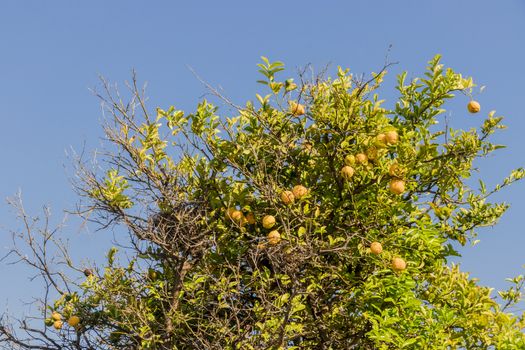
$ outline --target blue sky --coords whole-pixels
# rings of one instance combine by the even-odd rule
[[[481,176],[491,185],[507,175],[511,169],[525,165],[524,139],[525,57],[525,4],[522,0],[358,1],[145,1],[3,1],[0,5],[0,153],[3,165],[0,174],[0,197],[5,198],[21,190],[29,211],[34,213],[44,204],[50,204],[57,220],[61,218],[63,209],[72,208],[77,201],[69,182],[68,161],[65,152],[71,148],[93,150],[101,145],[101,113],[98,101],[87,89],[98,86],[98,74],[121,84],[130,77],[131,68],[136,69],[142,81],[147,81],[151,107],[174,105],[189,112],[206,91],[186,66],[192,66],[207,82],[220,87],[232,100],[240,102],[253,98],[258,88],[256,66],[261,55],[284,61],[291,71],[310,63],[319,68],[329,63],[351,68],[354,73],[365,73],[380,69],[390,44],[390,59],[400,63],[391,69],[382,91],[389,105],[395,97],[394,85],[396,73],[407,69],[411,77],[421,73],[429,59],[436,53],[443,54],[443,62],[466,75],[472,75],[478,84],[487,87],[478,97],[484,112],[494,109],[504,116],[508,129],[494,139],[509,146],[493,157],[478,164]],[[521,265],[525,264],[523,225],[525,183],[521,183],[495,197],[513,205],[498,226],[482,231],[477,247],[464,247],[461,265],[484,284],[503,288],[505,278],[522,272]],[[22,302],[39,293],[35,283],[28,282],[28,270],[0,263],[0,273],[9,283],[0,289],[0,309],[8,307],[12,312],[19,313]],[[110,232],[81,232],[74,222],[63,232],[72,242],[72,254],[77,261],[100,258],[112,236]],[[465,112],[466,97],[462,96],[450,106],[448,114],[456,127],[469,128],[479,120]],[[10,246],[9,229],[20,228],[7,204],[0,204],[0,249]]]

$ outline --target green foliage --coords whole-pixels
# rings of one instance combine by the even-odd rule
[[[103,184],[94,188],[89,191],[90,196],[106,203],[112,208],[127,209],[131,208],[133,204],[129,198],[123,193],[129,186],[123,176],[119,176],[117,170],[112,169],[108,172]]]

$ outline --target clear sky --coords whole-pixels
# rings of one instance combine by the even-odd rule
[[[346,67],[357,73],[376,71],[382,66],[388,48],[391,44],[390,59],[400,63],[391,69],[382,91],[390,106],[395,96],[394,77],[400,70],[408,70],[412,76],[421,73],[429,59],[436,53],[442,53],[444,63],[467,75],[473,75],[477,84],[487,86],[483,94],[476,96],[485,112],[495,109],[506,117],[507,130],[494,139],[509,146],[493,157],[478,164],[481,176],[491,185],[507,175],[511,169],[525,165],[524,139],[525,127],[524,103],[525,97],[525,4],[524,0],[356,1],[274,1],[137,1],[133,0],[51,1],[6,0],[0,3],[0,155],[3,165],[0,174],[0,197],[5,198],[21,190],[28,208],[33,214],[43,203],[51,205],[57,220],[61,218],[63,210],[74,207],[76,199],[68,179],[66,151],[71,148],[93,150],[100,146],[100,103],[87,89],[98,86],[99,73],[118,84],[129,78],[131,69],[137,69],[141,81],[147,81],[151,107],[175,105],[189,112],[206,91],[186,66],[191,66],[207,81],[222,88],[231,99],[240,102],[253,98],[258,89],[256,66],[261,55],[284,62],[292,71],[311,62],[318,69],[329,63]],[[496,227],[483,230],[478,246],[462,248],[461,266],[487,285],[503,288],[505,278],[523,272],[521,265],[525,264],[523,219],[525,212],[525,183],[520,183],[497,196],[513,206]],[[0,311],[8,307],[12,312],[19,313],[21,302],[40,292],[29,280],[28,270],[2,263],[0,269],[4,281],[0,290]],[[72,253],[76,260],[99,259],[112,236],[108,232],[81,232],[74,223],[66,228],[65,234],[72,242]],[[470,116],[465,112],[466,98],[462,96],[450,106],[448,114],[456,127],[466,128],[476,124],[482,116]],[[6,204],[0,204],[0,249],[10,246],[9,230],[20,227]]]

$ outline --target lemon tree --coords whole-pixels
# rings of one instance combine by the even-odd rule
[[[264,58],[260,66],[262,92],[241,106],[217,94],[226,111],[204,99],[192,113],[167,106],[150,111],[134,79],[129,102],[110,92],[102,98],[111,117],[104,127],[109,144],[102,173],[80,162],[77,186],[83,205],[78,213],[104,230],[116,227],[127,232],[124,250],[111,249],[106,262],[98,266],[78,267],[65,258],[72,279],[53,272],[53,265],[35,248],[36,259],[21,259],[40,271],[53,300],[45,299],[39,324],[22,322],[20,328],[4,322],[0,330],[0,344],[6,348],[43,349],[525,349],[524,317],[513,309],[521,300],[523,276],[512,279],[510,289],[494,293],[447,260],[458,254],[455,248],[475,239],[479,228],[496,224],[508,205],[489,201],[491,195],[525,176],[524,169],[517,169],[493,189],[469,186],[474,160],[485,157],[502,146],[491,143],[490,136],[504,127],[494,111],[479,119],[479,128],[464,131],[437,125],[450,98],[462,99],[467,107],[456,114],[459,119],[480,110],[480,104],[470,102],[474,87],[473,80],[443,66],[436,55],[421,78],[407,80],[407,73],[400,74],[396,86],[398,97],[387,109],[378,93],[387,68],[365,80],[353,76],[348,69],[339,68],[335,76],[282,78],[284,65]],[[51,238],[37,244],[51,244]]]

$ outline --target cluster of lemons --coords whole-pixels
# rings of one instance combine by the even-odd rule
[[[225,213],[226,218],[241,226],[248,224],[252,225],[256,223],[256,219],[253,212],[249,212],[245,215],[242,211],[234,208],[228,208]],[[281,235],[277,229],[275,229],[276,219],[273,215],[267,215],[262,218],[262,225],[265,229],[270,230],[267,236],[267,240],[270,245],[277,245],[281,240]],[[308,189],[302,185],[295,185],[290,192],[290,190],[283,191],[280,196],[281,200],[285,205],[289,205],[302,198],[308,194]],[[261,249],[264,245],[260,245]]]
[[[347,155],[344,160],[345,164],[340,171],[340,176],[346,180],[351,180],[355,173],[354,167],[357,166],[367,165],[369,160],[374,160],[378,157],[377,147],[382,148],[394,145],[399,141],[399,136],[396,130],[390,130],[375,136],[375,145],[369,148],[366,153],[360,153],[353,155]],[[392,177],[392,178],[389,184],[389,188],[392,193],[399,195],[405,192],[405,182],[402,178],[402,168],[397,163],[393,163],[389,169],[389,173]]]
[[[225,215],[227,219],[232,221],[236,223],[242,227],[248,224],[252,225],[256,223],[256,221],[255,216],[253,212],[250,212],[245,215],[242,211],[234,208],[228,208],[226,211]]]
[[[389,169],[389,173],[393,178],[390,183],[389,190],[395,194],[402,194],[405,190],[405,183],[399,176],[403,173],[403,169],[396,163],[393,163]],[[404,259],[398,257],[394,257],[391,262],[392,268],[396,271],[401,271],[405,270],[407,265]],[[383,249],[380,242],[375,241],[370,244],[369,248],[370,254],[378,255],[382,253]],[[473,100],[468,103],[467,108],[469,112],[474,114],[479,112],[481,109],[480,104],[476,101]],[[345,178],[350,179],[353,175],[354,169],[346,165],[341,171],[341,175]],[[397,142],[397,132],[395,137],[391,136],[390,142],[388,141],[388,137],[385,132],[385,136],[378,135],[378,139],[386,139],[388,144]],[[358,156],[363,160],[363,154],[354,156],[358,162]],[[395,140],[395,142],[391,141]]]
[[[369,160],[375,160],[378,154],[377,148],[382,148],[394,145],[399,141],[399,136],[396,130],[389,130],[382,133],[376,134],[374,146],[368,149],[366,153],[360,153],[353,155],[347,155],[345,158],[345,165],[340,169],[340,174],[345,180],[349,180],[354,176],[355,172],[354,166],[359,165],[367,165]],[[396,162],[389,166],[389,174],[391,177],[389,184],[389,191],[397,196],[405,192],[405,179],[403,181],[404,169]],[[242,211],[234,208],[228,208],[226,211],[226,218],[242,226],[248,224],[252,225],[256,223],[256,219],[254,213],[250,212],[245,215]],[[276,245],[280,243],[281,239],[281,235],[275,227],[277,221],[273,215],[265,215],[262,220],[262,225],[266,230],[271,230],[267,236],[267,242],[271,245]],[[285,205],[289,205],[302,198],[308,194],[308,189],[302,185],[295,185],[292,190],[286,190],[282,192],[280,196],[281,200]],[[296,102],[289,102],[290,114],[294,116],[300,116],[305,114],[305,106]],[[405,270],[407,265],[405,260],[396,256],[391,261],[391,268],[396,271],[401,271]],[[382,253],[383,249],[380,242],[375,241],[370,244],[369,249],[371,254],[378,255]],[[478,113],[480,110],[480,104],[475,101],[470,101],[467,106],[469,113]]]
[[[62,322],[63,316],[59,312],[55,311],[51,314],[51,318],[46,319],[46,325],[48,326],[52,326],[57,330],[58,330],[62,329],[63,325],[63,320]],[[76,329],[79,325],[80,323],[80,319],[77,315],[72,315],[67,321],[68,325]]]
[[[391,262],[391,266],[394,271],[398,271],[399,272],[405,270],[407,265],[405,260],[402,258],[396,256],[392,258]],[[382,253],[383,249],[381,243],[375,241],[370,244],[369,249],[371,254],[378,255]]]

